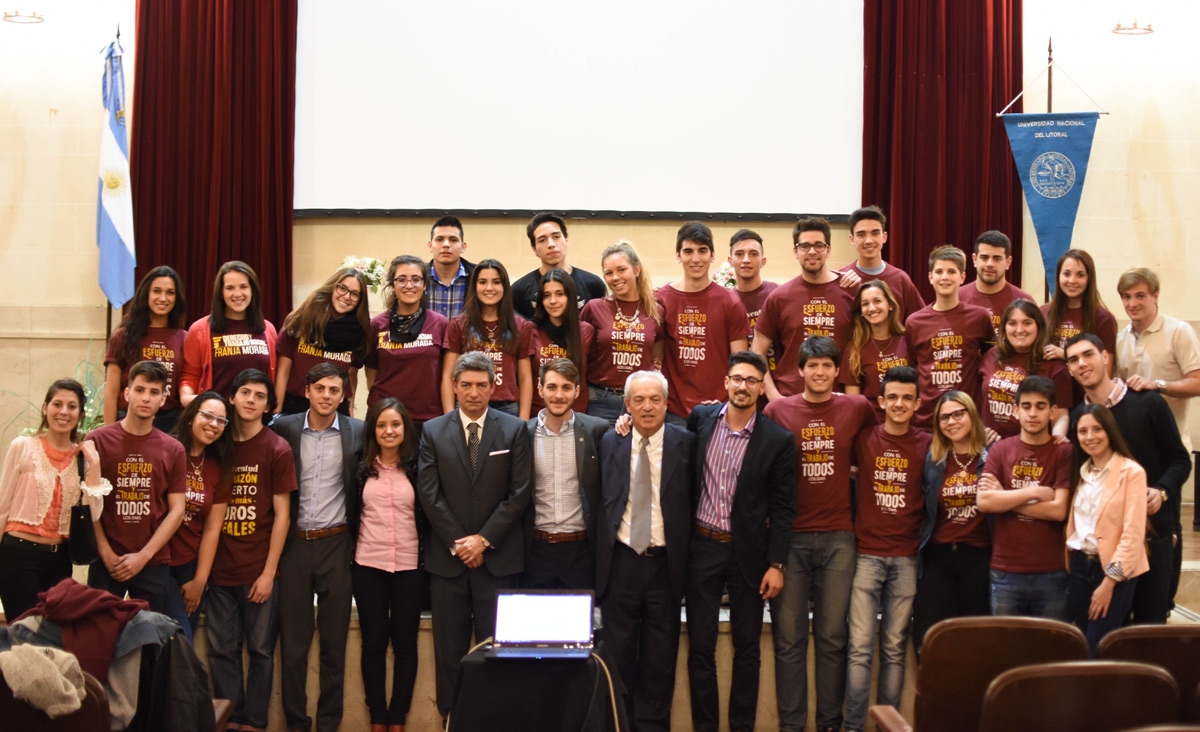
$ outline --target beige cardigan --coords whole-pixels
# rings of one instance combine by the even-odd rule
[[[1145,545],[1147,511],[1146,507],[1147,483],[1145,471],[1137,462],[1115,453],[1110,463],[1098,506],[1096,531],[1098,552],[1107,574],[1119,580],[1131,579],[1150,570]],[[1068,540],[1075,531],[1074,503],[1067,523],[1065,536]]]
[[[63,509],[60,515],[58,533],[64,537],[69,534],[71,507],[80,500],[81,483],[74,460],[62,471],[55,470],[44,452],[40,436],[18,436],[10,445],[0,477],[0,535],[10,521],[26,524],[35,527],[42,524],[52,502],[57,477],[61,480]],[[99,520],[103,505],[103,496],[112,490],[108,479],[102,479],[100,486],[90,486],[83,490],[84,501],[91,509],[93,520]]]

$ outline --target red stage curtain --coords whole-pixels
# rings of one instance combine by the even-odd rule
[[[131,149],[130,154],[139,278],[155,265],[173,265],[183,276],[192,319],[208,314],[211,306],[213,276],[222,262],[235,259],[246,261],[257,272],[262,286],[264,315],[278,325],[291,308],[292,268],[293,152],[297,0],[170,0],[139,0],[137,7],[136,59]]]
[[[864,60],[863,203],[880,205],[889,217],[889,242],[885,257],[911,274],[927,301],[934,297],[927,278],[929,251],[943,244],[954,244],[968,253],[969,281],[975,277],[970,261],[974,238],[984,230],[998,229],[1011,237],[1015,253],[1009,281],[1019,282],[1021,262],[1022,205],[1021,190],[1002,121],[995,116],[1022,88],[1022,0],[866,0],[864,7]],[[1021,111],[1020,101],[1009,111]]]

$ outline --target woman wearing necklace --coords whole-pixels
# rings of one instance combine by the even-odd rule
[[[533,354],[533,329],[530,323],[515,314],[509,278],[506,269],[497,259],[486,259],[479,262],[469,278],[463,312],[450,320],[446,335],[441,388],[443,413],[448,413],[456,407],[452,379],[453,367],[459,355],[471,351],[481,351],[490,357],[495,367],[495,380],[490,406],[524,420],[529,419],[534,388],[531,361]]]
[[[535,382],[543,363],[558,358],[566,358],[574,363],[580,374],[581,385],[586,383],[586,368],[588,355],[595,339],[595,331],[592,325],[580,321],[576,290],[572,277],[562,269],[552,268],[543,275],[539,285],[540,293],[534,315],[534,359],[532,366]],[[588,400],[588,390],[582,388],[572,408],[577,411],[586,411]],[[545,405],[535,387],[533,397],[531,414],[536,415]]]
[[[354,385],[357,381],[357,369],[362,366],[370,345],[368,334],[370,319],[367,301],[367,282],[362,272],[354,268],[344,268],[337,271],[303,301],[285,320],[277,342],[277,361],[274,382],[279,413],[285,415],[303,412],[310,407],[306,395],[306,378],[309,371],[319,364],[327,362],[348,373],[350,387],[337,411],[348,416],[352,413]]]
[[[393,397],[401,401],[410,411],[419,440],[420,429],[424,422],[443,413],[440,390],[429,388],[441,380],[443,344],[449,321],[442,315],[427,308],[425,298],[428,273],[426,261],[411,255],[399,255],[389,265],[382,294],[386,310],[370,320],[370,339],[372,347],[365,361],[365,372],[368,389],[367,403],[368,409],[384,398]]]
[[[921,541],[921,567],[914,604],[913,638],[918,654],[925,634],[936,622],[947,618],[990,614],[990,583],[991,533],[985,517],[976,507],[978,481],[987,457],[985,432],[972,399],[964,392],[951,390],[938,397],[933,414],[933,440],[926,461],[923,479],[927,517],[923,525]]]
[[[882,378],[889,368],[909,365],[900,306],[889,286],[881,280],[873,278],[860,286],[851,308],[852,332],[850,340],[844,350],[839,379],[846,393],[864,395],[874,408],[878,419],[882,422],[884,413],[877,400],[880,395]]]
[[[1055,406],[1059,415],[1053,426],[1054,435],[1066,438],[1069,411],[1073,405],[1072,380],[1063,361],[1045,360],[1043,354],[1048,336],[1046,324],[1041,312],[1035,304],[1027,300],[1017,299],[1008,305],[1003,312],[997,338],[997,345],[985,354],[980,368],[983,404],[982,420],[985,428],[992,430],[1002,438],[1014,436],[1021,432],[1016,413],[1016,392],[1021,382],[1029,375],[1041,375],[1052,379],[1056,386]]]
[[[232,481],[233,455],[232,429],[226,429],[231,413],[229,402],[215,391],[204,391],[184,409],[174,435],[184,447],[188,463],[186,478],[186,504],[184,518],[179,528],[169,541],[170,571],[174,586],[168,597],[168,615],[179,622],[188,640],[192,641],[203,596],[221,532]]]
[[[71,507],[80,501],[89,506],[94,520],[99,520],[104,498],[112,489],[109,481],[101,477],[98,453],[91,441],[78,445],[78,428],[84,412],[86,397],[83,387],[73,379],[59,379],[49,387],[42,409],[42,421],[36,434],[16,437],[8,449],[0,478],[0,600],[10,623],[38,603],[38,595],[73,574],[66,543],[69,539]],[[83,454],[86,476],[79,476],[77,453]]]
[[[1120,626],[1130,609],[1138,576],[1149,570],[1145,545],[1147,481],[1145,471],[1133,459],[1110,411],[1101,404],[1086,404],[1082,408],[1071,438],[1074,447],[1071,509],[1065,532],[1070,576],[1069,598],[1073,621],[1087,637],[1090,658],[1095,657],[1098,644],[1104,635]]]
[[[661,313],[653,293],[652,280],[631,243],[623,240],[606,248],[602,254],[602,273],[611,293],[604,298],[589,300],[581,311],[580,320],[594,327],[595,339],[587,358],[588,414],[606,419],[613,425],[624,410],[624,387],[627,377],[635,371],[660,369],[663,351],[661,336]]]

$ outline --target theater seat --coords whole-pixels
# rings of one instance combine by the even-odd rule
[[[22,701],[15,699],[8,685],[0,679],[0,729],[35,732],[108,732],[110,728],[110,717],[107,697],[101,685],[94,676],[83,672],[85,683],[86,696],[80,709],[72,713],[51,719],[43,712]]]
[[[1084,661],[1023,666],[1001,673],[990,685],[985,695],[978,731],[983,732],[1116,732],[1134,727],[1174,722],[1178,703],[1178,692],[1174,679],[1162,668],[1141,663],[1120,661]]]
[[[1097,653],[1098,659],[1136,661],[1159,666],[1167,670],[1175,680],[1180,693],[1178,720],[1185,722],[1200,722],[1194,711],[1194,691],[1200,683],[1200,625],[1164,625],[1154,626],[1145,625],[1126,627],[1113,631],[1102,639],[1098,647]]]
[[[1057,621],[1022,617],[969,617],[945,620],[934,625],[926,634],[917,675],[913,722],[910,726],[895,707],[873,706],[868,713],[881,732],[900,732],[915,729],[919,732],[941,732],[977,729],[985,690],[997,675],[1014,667],[1045,662],[1083,660],[1087,658],[1087,640],[1075,626]]]

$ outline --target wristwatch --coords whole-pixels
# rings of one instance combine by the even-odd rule
[[[1168,492],[1164,489],[1160,489],[1160,492],[1163,504],[1168,504],[1169,500]]]
[[[786,572],[786,565],[779,563],[770,563],[770,568],[776,569],[782,573]]]
[[[1163,379],[1156,379],[1154,382],[1159,392],[1165,392],[1167,385],[1167,381]]]

